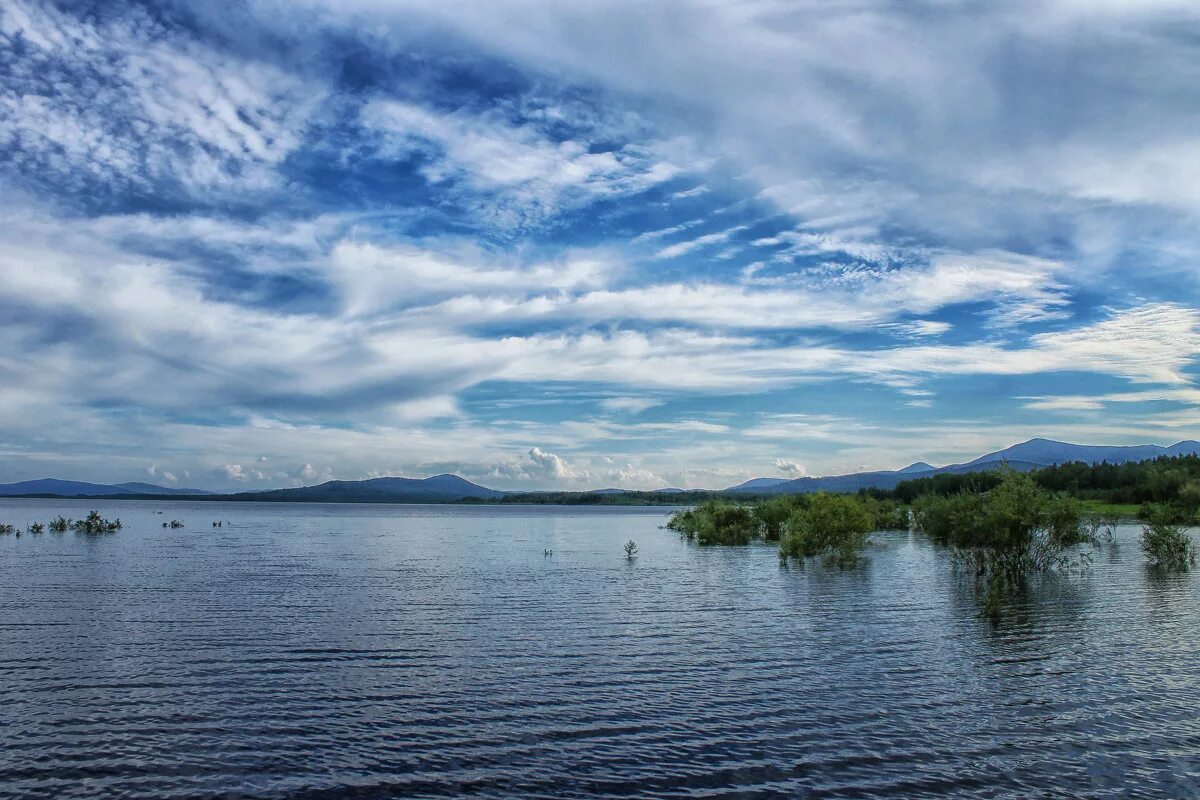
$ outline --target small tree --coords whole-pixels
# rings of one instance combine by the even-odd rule
[[[624,544],[623,549],[627,559],[631,560],[638,554],[638,545],[631,539]]]

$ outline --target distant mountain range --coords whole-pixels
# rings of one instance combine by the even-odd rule
[[[63,496],[115,496],[146,495],[169,496],[199,496],[210,495],[214,493],[197,489],[164,487],[152,484],[135,482],[111,485],[47,478],[0,485],[0,496],[44,495]]]
[[[444,474],[422,479],[387,477],[356,481],[331,481],[314,486],[228,494],[220,494],[196,489],[172,488],[137,482],[108,485],[47,478],[0,485],[0,496],[53,496],[72,497],[167,496],[256,501],[315,502],[444,502],[464,499],[487,500],[520,493],[497,490],[481,486],[456,475]],[[1143,445],[1120,447],[1080,445],[1037,438],[963,462],[938,468],[921,461],[895,471],[874,471],[822,477],[784,478],[756,478],[723,490],[730,493],[753,494],[809,493],[819,491],[854,492],[864,488],[890,489],[902,481],[945,473],[967,473],[997,468],[1003,463],[1022,472],[1066,462],[1117,463],[1148,460],[1164,456],[1200,455],[1200,441],[1182,441],[1171,446]],[[626,490],[612,488],[595,490],[591,494],[620,494]],[[666,495],[686,491],[672,487],[653,491]]]
[[[1070,462],[1101,463],[1122,463],[1148,460],[1164,456],[1200,455],[1200,441],[1182,441],[1171,446],[1143,445],[1121,447],[1081,445],[1036,438],[1001,450],[991,452],[968,462],[936,468],[924,462],[918,462],[900,470],[863,472],[843,475],[792,479],[758,478],[727,488],[726,492],[754,494],[792,494],[822,491],[853,492],[866,488],[891,489],[902,481],[931,476],[940,473],[966,473],[993,469],[1005,464],[1019,471],[1029,471],[1041,467]]]

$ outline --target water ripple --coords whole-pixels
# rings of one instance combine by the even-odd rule
[[[1160,575],[1144,567],[1132,528],[1123,528],[1085,574],[1034,581],[1008,603],[998,626],[979,618],[975,586],[952,575],[945,557],[917,535],[883,534],[860,570],[781,566],[771,547],[699,549],[660,529],[662,510],[228,505],[98,501],[128,526],[115,537],[0,537],[0,731],[0,793],[11,798],[292,798],[491,797],[1136,798],[1200,796],[1200,585],[1196,575]],[[70,501],[0,501],[0,518],[17,523],[86,513]],[[163,531],[157,509],[192,526]],[[628,563],[620,546],[636,538],[641,556]],[[233,523],[215,531],[206,522],[216,517]]]

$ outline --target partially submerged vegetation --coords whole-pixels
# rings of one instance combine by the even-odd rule
[[[853,496],[820,493],[810,496],[807,502],[794,509],[786,525],[786,530],[780,539],[780,559],[793,558],[799,560],[816,557],[822,557],[841,568],[850,567],[857,563],[868,541],[869,534],[878,527],[876,515],[863,499]]]
[[[63,516],[59,516],[47,523],[35,522],[30,524],[27,529],[28,533],[35,535],[44,533],[47,529],[55,533],[64,533],[69,529],[81,534],[97,534],[114,533],[123,527],[119,518],[111,521],[102,517],[97,511],[93,510],[84,519],[72,520]],[[16,529],[10,524],[0,524],[0,533],[13,533]]]
[[[93,534],[113,533],[122,528],[122,524],[119,519],[111,521],[103,518],[97,511],[92,510],[84,519],[75,521],[70,525],[76,533]]]
[[[781,560],[818,559],[843,569],[859,562],[875,530],[917,530],[949,552],[951,565],[962,574],[979,582],[985,614],[995,617],[1007,595],[1020,587],[1030,575],[1081,571],[1089,566],[1093,554],[1088,546],[1112,542],[1121,517],[1118,513],[1084,514],[1084,503],[1069,493],[1047,489],[1033,474],[1004,469],[982,476],[942,476],[913,483],[930,490],[903,503],[907,490],[892,496],[886,493],[779,495],[746,503],[716,497],[672,514],[665,526],[703,546],[744,546],[756,541],[777,542]],[[1165,568],[1187,569],[1197,562],[1197,549],[1178,521],[1187,509],[1177,502],[1158,505],[1145,512],[1151,517],[1141,539],[1148,561]]]
[[[1196,549],[1191,539],[1181,526],[1172,522],[1173,516],[1169,510],[1161,509],[1151,515],[1149,522],[1143,529],[1140,540],[1141,548],[1152,565],[1168,570],[1185,571],[1196,564]]]
[[[864,496],[819,494],[774,497],[751,505],[740,505],[720,500],[710,500],[693,508],[675,512],[667,522],[667,527],[702,545],[746,545],[757,540],[779,543],[780,558],[801,560],[819,556],[840,566],[850,566],[857,562],[872,530],[878,529],[881,516],[886,521],[896,519],[895,509]]]

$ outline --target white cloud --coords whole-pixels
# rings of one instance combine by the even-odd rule
[[[779,458],[775,460],[774,466],[777,472],[789,478],[798,478],[808,476],[808,470],[804,465],[795,461]]]
[[[658,399],[646,397],[623,396],[603,399],[600,404],[603,408],[609,411],[637,414],[656,406],[662,405],[664,401]]]
[[[10,52],[20,40],[24,56],[11,61],[0,97],[0,145],[12,153],[11,167],[82,190],[91,179],[143,193],[167,186],[199,197],[227,191],[248,192],[276,189],[281,184],[274,168],[299,144],[305,125],[325,96],[325,86],[259,61],[237,59],[181,36],[146,14],[132,9],[81,19],[46,5],[13,0],[0,15],[0,39]]]
[[[682,150],[682,142],[629,145],[615,150],[597,151],[586,141],[552,139],[532,124],[515,125],[486,115],[442,113],[407,102],[376,100],[362,109],[362,122],[384,136],[384,152],[400,156],[416,152],[425,154],[424,175],[434,183],[462,182],[476,192],[499,192],[499,200],[481,206],[492,222],[503,227],[522,227],[540,222],[567,207],[598,198],[640,191],[675,177],[682,170],[665,157],[668,150]]]

